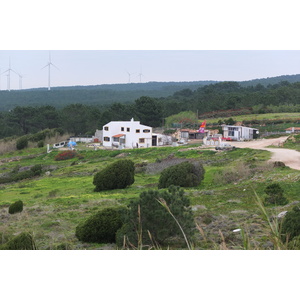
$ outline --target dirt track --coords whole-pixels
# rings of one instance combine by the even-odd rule
[[[269,151],[273,153],[272,157],[269,161],[280,161],[284,163],[291,168],[295,169],[300,170],[300,152],[294,150],[279,148],[265,148],[265,147],[273,145],[274,146],[280,147],[282,144],[287,138],[288,137],[279,137],[281,138],[271,139],[265,139],[253,141],[245,142],[231,142],[229,143],[239,148],[249,148],[256,149],[265,150]]]

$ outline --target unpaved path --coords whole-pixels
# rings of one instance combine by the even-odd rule
[[[271,161],[279,161],[283,162],[287,166],[294,169],[300,170],[300,152],[293,150],[281,148],[266,148],[267,146],[271,146],[271,145],[275,146],[280,147],[287,138],[286,136],[274,139],[265,139],[246,142],[230,142],[230,144],[239,148],[249,148],[262,150],[266,150],[272,152],[273,154],[270,160]]]

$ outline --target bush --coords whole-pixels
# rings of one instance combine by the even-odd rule
[[[0,184],[6,183],[19,181],[25,179],[31,178],[36,176],[40,176],[41,175],[43,171],[42,169],[42,165],[35,165],[28,170],[20,172],[18,172],[19,167],[18,167],[14,170],[7,176],[3,177],[0,177]]]
[[[19,201],[17,201],[13,203],[9,206],[9,211],[8,209],[9,214],[16,214],[14,213],[22,212],[23,210],[23,203],[20,199]]]
[[[75,157],[76,157],[77,153],[76,152],[71,150],[66,150],[68,151],[63,151],[57,154],[54,159],[55,161],[59,161],[71,159]]]
[[[40,141],[39,140],[37,144],[38,148],[43,148],[44,146],[44,142],[45,141],[41,140]]]
[[[189,162],[184,162],[177,165],[169,167],[162,171],[159,179],[158,188],[166,188],[172,185],[183,187],[193,187],[198,186],[203,179],[205,171],[202,164],[199,162],[193,164]]]
[[[20,234],[9,241],[5,244],[1,245],[0,248],[2,250],[36,250],[36,246],[33,238],[31,234],[27,233],[22,233]]]
[[[266,196],[265,201],[265,205],[271,204],[280,205],[284,205],[288,203],[287,199],[284,197],[283,192],[284,192],[283,190],[278,183],[273,183],[275,184],[268,185],[265,190],[265,193],[269,196]]]
[[[125,217],[124,224],[121,229],[119,229],[116,235],[116,240],[118,247],[123,247],[124,237],[128,245],[133,245],[137,247],[143,243],[143,245],[152,245],[157,243],[161,245],[168,245],[177,243],[184,244],[184,237],[178,225],[166,208],[157,200],[165,201],[165,203],[181,226],[186,235],[189,239],[193,236],[195,225],[193,215],[190,206],[189,198],[184,195],[184,191],[178,187],[170,186],[168,190],[161,191],[155,190],[151,190],[141,193],[139,199],[130,203]],[[150,239],[149,232],[151,236]]]
[[[16,146],[17,150],[21,150],[27,147],[28,145],[28,138],[26,136],[22,136],[24,137],[19,138],[16,143]]]
[[[288,247],[287,245],[288,250],[300,250],[300,235],[295,237],[290,241],[288,243]]]
[[[29,169],[32,173],[33,178],[35,176],[39,176],[41,175],[43,171],[42,169],[42,165],[38,164],[39,165],[35,165]]]
[[[296,237],[300,235],[300,208],[298,207],[294,207],[292,211],[287,212],[282,222],[281,229],[282,236],[282,240],[285,242],[286,240],[291,241]]]
[[[284,168],[285,166],[285,164],[283,162],[279,161],[275,161],[273,165],[275,169],[276,168]]]
[[[123,209],[117,208],[107,208],[100,211],[94,215],[89,218],[81,224],[76,227],[76,232],[75,234],[78,239],[84,242],[103,243],[111,243],[115,242],[115,238],[117,230],[121,227],[123,223],[122,221]]]
[[[134,182],[134,170],[135,172],[134,163],[130,160],[121,160],[114,163],[106,167],[106,168],[99,172],[94,176],[93,183],[96,187],[95,187],[94,191],[98,192],[103,190],[122,189],[133,184]]]

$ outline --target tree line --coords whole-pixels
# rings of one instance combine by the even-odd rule
[[[0,138],[12,136],[19,136],[37,132],[49,128],[60,128],[64,131],[77,135],[93,135],[96,129],[101,129],[103,125],[111,121],[124,121],[129,120],[133,117],[136,120],[140,120],[142,124],[154,127],[159,127],[163,125],[166,118],[184,111],[191,111],[201,115],[214,111],[220,111],[233,110],[242,112],[246,110],[249,112],[259,113],[274,112],[300,112],[300,82],[294,83],[284,81],[276,84],[266,86],[259,84],[253,86],[243,87],[237,82],[223,82],[202,86],[195,90],[185,89],[174,92],[172,96],[156,98],[155,97],[143,96],[133,101],[125,103],[117,102],[104,105],[94,104],[74,103],[66,105],[62,107],[55,107],[51,105],[35,106],[18,106],[7,112],[0,112]],[[61,102],[62,106],[64,102],[62,98]]]

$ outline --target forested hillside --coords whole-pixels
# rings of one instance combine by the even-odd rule
[[[212,117],[231,117],[231,115],[256,113],[277,112],[300,112],[300,82],[292,83],[284,81],[276,84],[265,86],[258,84],[254,86],[243,87],[237,82],[221,82],[202,86],[194,90],[187,88],[177,91],[168,97],[156,97],[142,96],[127,102],[121,101],[102,103],[96,102],[74,103],[70,104],[60,97],[60,107],[55,107],[50,100],[49,95],[59,91],[44,92],[47,105],[34,106],[34,97],[23,103],[27,106],[18,106],[8,111],[0,112],[0,138],[16,135],[18,136],[33,133],[49,128],[59,128],[63,131],[75,134],[90,135],[110,121],[129,120],[133,117],[143,124],[154,127],[158,127],[164,124],[165,118],[183,111],[192,111],[202,119]],[[76,100],[80,90],[70,90]]]
[[[111,104],[115,102],[122,103],[127,103],[132,102],[141,97],[146,96],[154,98],[166,98],[171,96],[175,93],[182,90],[187,89],[191,90],[192,92],[199,91],[202,87],[219,83],[216,81],[194,81],[192,82],[153,82],[141,83],[119,84],[107,84],[92,86],[80,86],[58,87],[53,87],[50,92],[46,88],[22,90],[0,91],[0,111],[7,111],[19,106],[37,106],[50,105],[58,108],[62,108],[67,105],[76,103],[80,103],[88,105],[97,105],[98,107]],[[256,90],[272,85],[276,85],[283,81],[290,83],[300,82],[300,75],[288,75],[270,78],[256,79],[248,81],[238,82],[239,87],[249,87],[254,86]]]
[[[49,105],[60,108],[70,104],[79,103],[90,105],[98,105],[98,106],[110,104],[114,102],[126,103],[127,102],[132,102],[136,99],[142,96],[147,96],[157,98],[170,96],[175,92],[187,88],[194,90],[207,84],[215,83],[215,81],[199,81],[197,82],[155,82],[141,83],[119,84],[108,84],[93,86],[86,86],[54,87],[49,91],[45,88],[38,89],[22,90],[0,91],[0,111],[7,111],[12,109],[17,106],[34,106]]]

